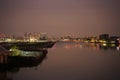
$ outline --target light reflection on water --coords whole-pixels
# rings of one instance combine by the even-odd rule
[[[120,52],[119,50],[120,46],[107,46],[91,43],[92,44],[85,43],[87,44],[81,43],[56,43],[53,48],[52,48],[48,50],[47,59],[43,60],[42,63],[37,66],[37,70],[35,67],[26,68],[28,67],[22,67],[16,72],[6,71],[7,78],[11,78],[11,80],[120,80]],[[0,72],[0,75],[5,75],[5,72]],[[5,77],[3,80],[7,80]],[[0,79],[1,80],[1,77]]]
[[[60,42],[59,45],[55,45],[54,48],[51,49],[54,49],[59,47],[62,48],[60,47],[67,49],[80,48],[87,48],[95,50],[104,49],[104,50],[111,49],[119,51],[120,47],[120,45],[115,46],[117,45],[115,44],[106,44],[92,43],[83,43],[75,42],[77,43],[73,42]]]

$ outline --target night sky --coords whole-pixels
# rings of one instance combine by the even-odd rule
[[[11,33],[16,34],[14,33],[20,34],[18,33],[31,32],[46,32],[48,35],[57,36],[71,35],[76,36],[95,36],[103,33],[107,33],[111,35],[116,35],[120,36],[120,1],[118,0],[0,0],[0,32]]]

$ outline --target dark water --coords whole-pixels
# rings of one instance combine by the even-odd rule
[[[4,70],[0,72],[0,80],[120,80],[120,53],[119,49],[120,47],[115,47],[114,45],[108,46],[100,46],[97,44],[92,44],[74,43],[56,43],[53,48],[48,49],[48,53],[41,58],[39,63],[39,60],[37,65],[33,64],[31,66],[27,65],[29,66],[24,65],[10,68],[6,70]]]

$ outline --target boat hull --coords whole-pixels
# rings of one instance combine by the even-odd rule
[[[6,42],[0,43],[0,45],[9,50],[10,49],[15,46],[19,48],[17,49],[24,50],[40,50],[44,48],[49,48],[54,47],[52,46],[56,43],[55,42],[49,41],[47,42],[13,42],[9,43],[11,42]]]

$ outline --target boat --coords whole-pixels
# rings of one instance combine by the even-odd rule
[[[10,49],[15,46],[16,46],[21,50],[41,50],[42,47],[42,49],[45,48],[49,48],[53,47],[53,45],[57,42],[51,41],[46,41],[42,42],[0,42],[0,45],[5,48],[9,50]]]
[[[20,54],[18,55],[16,55],[18,53],[14,53],[16,54],[14,55],[9,55],[6,63],[2,64],[0,64],[0,71],[5,71],[13,69],[18,69],[19,71],[19,68],[32,67],[36,67],[41,64],[46,57],[47,53],[47,50],[36,52],[38,51],[32,51],[34,52],[28,51],[27,52],[25,51],[18,50]]]

